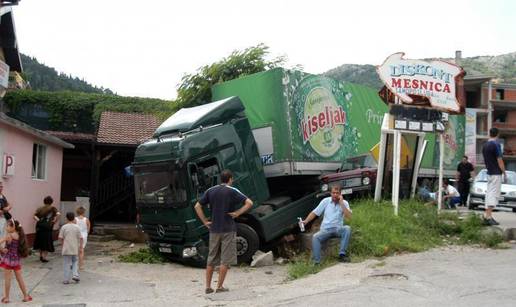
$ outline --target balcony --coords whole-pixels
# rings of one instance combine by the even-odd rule
[[[504,148],[503,157],[504,159],[511,160],[516,160],[516,148],[510,147],[505,146]]]
[[[498,122],[493,122],[492,127],[498,128],[499,132],[500,130],[500,135],[516,135],[516,123]]]
[[[0,0],[0,6],[19,5],[18,4],[19,0]]]
[[[492,101],[491,99],[492,105],[494,110],[499,111],[505,111],[516,110],[516,101],[508,100],[499,100],[493,99]]]

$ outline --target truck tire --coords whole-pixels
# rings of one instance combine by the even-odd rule
[[[256,232],[253,228],[248,225],[240,223],[237,223],[237,233],[236,237],[237,253],[237,258],[238,264],[245,263],[249,263],[252,259],[252,257],[259,248],[259,238]]]

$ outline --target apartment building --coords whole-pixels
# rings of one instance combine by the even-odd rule
[[[500,140],[502,145],[504,156],[504,161],[508,170],[516,170],[516,84],[509,84],[497,83],[494,76],[466,76],[465,80],[466,102],[466,118],[465,151],[477,168],[482,168],[484,165],[482,154],[482,145],[488,138],[488,131],[493,127],[500,129]]]

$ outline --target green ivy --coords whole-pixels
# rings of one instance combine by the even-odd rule
[[[105,111],[124,112],[131,112],[152,114],[163,120],[173,113],[173,102],[157,99],[133,97],[127,97],[105,94],[87,93],[66,91],[54,92],[22,90],[7,93],[4,100],[9,111],[9,115],[35,126],[37,128],[48,130],[88,132],[93,132],[98,123],[101,113]],[[34,111],[36,109],[40,109],[48,113],[48,116],[40,126],[35,121],[39,118],[28,115],[30,110]]]

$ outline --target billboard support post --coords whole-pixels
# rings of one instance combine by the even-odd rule
[[[424,136],[418,135],[417,138],[417,151],[415,157],[415,164],[412,177],[411,196],[409,197],[414,198],[417,185],[417,179],[419,174],[419,170],[421,163],[426,147],[427,142],[424,138]]]
[[[393,160],[393,176],[392,197],[392,201],[394,208],[394,213],[396,216],[398,215],[399,199],[400,172],[401,160],[401,153],[400,155],[401,147],[401,131],[395,131],[394,133]]]
[[[378,171],[376,181],[374,201],[379,203],[381,196],[384,174],[385,166],[385,156],[387,144],[387,132],[384,131],[384,129],[388,129],[388,114],[384,114],[383,121],[381,129],[380,142],[379,154],[378,163]]]
[[[444,133],[439,133],[439,163],[439,178],[438,199],[438,204],[437,208],[438,212],[439,213],[442,208],[443,202],[442,204],[443,198],[443,166],[444,158],[443,160],[444,152]]]
[[[392,201],[394,208],[394,213],[396,216],[398,215],[399,199],[400,170],[401,168],[401,133],[398,129],[394,132],[393,147],[393,163],[392,186]],[[395,98],[396,104],[400,104],[401,103],[398,97]]]

